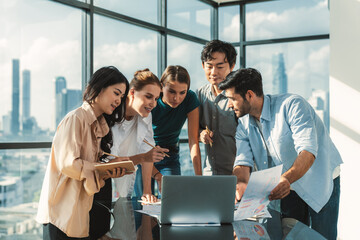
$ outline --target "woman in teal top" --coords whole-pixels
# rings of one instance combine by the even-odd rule
[[[167,67],[161,77],[160,81],[163,87],[162,92],[156,106],[152,111],[154,136],[155,141],[158,146],[169,149],[168,153],[169,157],[165,157],[162,161],[155,163],[152,175],[157,182],[160,190],[161,177],[164,175],[181,175],[179,156],[179,136],[186,119],[188,119],[188,136],[190,153],[196,175],[202,175],[201,158],[198,135],[199,135],[199,102],[195,93],[189,89],[190,85],[190,77],[186,69],[181,66],[177,65]]]

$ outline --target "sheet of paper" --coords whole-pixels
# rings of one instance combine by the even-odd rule
[[[261,240],[265,240],[270,239],[270,238],[264,226],[256,222],[246,221],[238,221],[232,223],[235,233],[236,233],[237,239],[242,239]]]
[[[280,165],[275,167],[264,170],[258,171],[251,173],[249,181],[247,187],[238,207],[234,214],[234,221],[241,220],[259,215],[266,208],[270,201],[269,201],[268,197],[271,191],[276,187],[279,182],[282,171],[283,165]]]
[[[153,203],[148,201],[138,200],[138,202],[142,203],[144,205],[161,205],[161,199],[159,199],[155,202],[153,202]]]
[[[150,204],[148,205],[143,205],[143,209],[141,210],[135,210],[135,211],[152,216],[152,217],[156,217],[158,219],[160,218],[161,208],[161,204]]]

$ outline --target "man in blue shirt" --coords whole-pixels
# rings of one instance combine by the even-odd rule
[[[303,98],[295,94],[263,95],[262,76],[256,69],[248,68],[238,70],[229,74],[223,82],[219,84],[219,88],[225,91],[229,101],[229,105],[234,111],[239,120],[236,135],[236,142],[237,152],[233,172],[237,177],[236,200],[240,200],[246,188],[251,171],[255,169],[260,170],[283,164],[283,172],[280,182],[272,191],[269,196],[270,200],[281,199],[281,212],[283,217],[296,219],[309,225],[328,239],[336,239],[340,189],[340,165],[342,161],[339,153],[330,138],[325,126],[309,103]]]

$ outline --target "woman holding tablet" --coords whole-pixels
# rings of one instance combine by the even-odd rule
[[[125,169],[117,168],[110,172],[100,173],[94,167],[102,154],[100,147],[101,138],[109,132],[109,128],[104,116],[115,119],[123,119],[125,115],[125,103],[122,99],[127,96],[128,88],[128,80],[114,67],[103,67],[95,72],[90,80],[84,93],[82,106],[67,114],[60,123],[55,134],[52,145],[51,152],[42,188],[37,216],[37,221],[44,224],[43,239],[69,239],[73,238],[84,239],[89,239],[89,212],[92,207],[94,194],[98,192],[108,178],[117,178],[125,175]],[[115,161],[125,160],[129,158],[119,158]]]

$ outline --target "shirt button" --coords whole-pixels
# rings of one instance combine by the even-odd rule
[[[266,164],[266,162],[263,163]]]
[[[217,117],[213,116],[213,120],[214,119]]]

